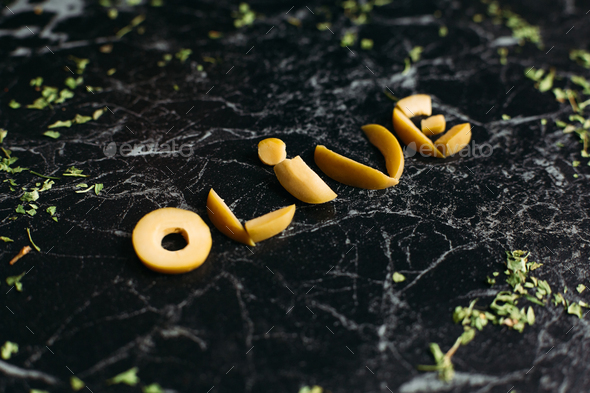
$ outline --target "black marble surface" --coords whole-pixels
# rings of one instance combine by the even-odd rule
[[[38,199],[39,213],[33,217],[14,214],[21,193],[2,185],[0,234],[16,240],[2,245],[0,341],[18,342],[20,353],[0,363],[0,392],[27,392],[32,388],[65,393],[72,373],[85,381],[92,392],[141,391],[140,385],[156,382],[171,392],[297,392],[301,386],[317,384],[333,392],[578,392],[590,391],[590,317],[579,319],[554,306],[536,309],[537,322],[522,333],[491,325],[454,356],[457,374],[450,385],[438,381],[436,374],[417,372],[416,365],[433,363],[427,344],[437,341],[446,352],[463,329],[451,320],[452,309],[477,297],[486,305],[494,295],[484,278],[502,267],[504,249],[527,249],[543,267],[537,271],[556,291],[568,286],[571,299],[589,301],[588,294],[573,291],[580,282],[588,285],[590,230],[587,158],[575,169],[571,161],[581,159],[578,139],[554,127],[553,119],[567,120],[572,108],[556,101],[551,93],[540,93],[523,73],[528,69],[556,67],[563,84],[571,73],[590,77],[590,72],[567,58],[570,49],[589,49],[589,3],[575,0],[509,2],[513,10],[540,27],[544,46],[518,45],[508,28],[485,17],[481,24],[473,21],[474,14],[486,14],[486,5],[476,1],[397,1],[372,11],[369,24],[355,27],[336,2],[253,1],[251,5],[260,15],[252,26],[235,29],[231,15],[239,5],[224,1],[164,1],[164,6],[118,4],[118,17],[110,20],[107,7],[78,0],[20,1],[4,1],[0,25],[0,127],[9,130],[3,146],[12,150],[20,165],[58,177],[71,164],[92,175],[89,179],[62,178]],[[434,111],[445,115],[450,125],[470,121],[475,143],[493,146],[490,157],[458,157],[442,161],[414,156],[406,159],[406,168],[398,187],[380,191],[355,190],[324,177],[339,197],[319,207],[298,202],[281,187],[270,168],[259,163],[255,145],[269,135],[285,140],[290,158],[300,154],[312,167],[316,143],[385,171],[383,156],[365,140],[359,126],[375,122],[391,127],[392,102],[382,93],[388,87],[398,98],[414,93],[432,94]],[[136,257],[129,238],[138,219],[155,208],[174,206],[195,211],[209,223],[204,202],[211,186],[226,200],[239,218],[248,219],[296,202],[295,221],[285,232],[250,249],[228,239],[212,227],[213,248],[205,264],[193,272],[176,276],[159,275],[145,268]],[[91,60],[83,74],[85,85],[103,88],[92,93],[79,86],[74,98],[46,110],[25,109],[39,94],[28,81],[41,75],[47,85],[61,87],[75,65],[69,55]],[[106,107],[110,110],[97,120],[63,129],[57,141],[41,135],[49,124]],[[340,47],[340,38],[348,28],[374,40],[373,50]],[[141,153],[140,147],[151,143],[184,145],[185,156]],[[141,384],[106,386],[105,380],[136,365]],[[9,267],[8,261],[27,243],[26,227],[41,248]],[[182,48],[193,49],[185,64],[175,58],[162,68],[156,65],[165,53],[175,53]],[[402,74],[409,49],[423,45],[423,58]],[[81,181],[105,185],[100,195],[74,193]],[[104,153],[111,143],[137,145],[130,155]],[[119,40],[114,34],[140,14],[146,20]],[[24,272],[23,291],[9,290],[4,278]],[[9,177],[30,188],[39,179],[25,172]],[[325,22],[330,12],[331,30],[318,31],[315,24]],[[397,285],[390,279],[395,270],[408,278]],[[43,210],[57,205],[57,224]],[[499,47],[509,48],[506,64],[500,64]],[[209,30],[224,32],[220,40],[208,39]],[[7,106],[12,98],[24,105],[17,110]],[[112,43],[112,53],[101,53],[100,46]],[[440,25],[448,26],[448,36],[439,37]],[[299,19],[301,26],[288,23],[289,16]]]

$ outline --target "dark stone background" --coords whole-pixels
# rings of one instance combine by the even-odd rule
[[[340,37],[347,28],[355,28],[335,2],[254,1],[251,8],[265,16],[242,30],[234,28],[231,13],[238,5],[225,1],[167,1],[162,7],[121,5],[114,21],[97,2],[54,0],[50,2],[5,2],[0,21],[0,127],[10,130],[3,146],[20,159],[16,164],[56,176],[72,164],[92,175],[89,179],[62,178],[38,200],[39,214],[10,221],[21,194],[2,184],[0,233],[16,241],[1,245],[2,279],[26,271],[21,294],[2,283],[1,339],[19,343],[19,353],[1,364],[0,392],[25,392],[32,388],[66,392],[71,371],[84,380],[92,392],[140,391],[140,387],[107,386],[104,380],[137,365],[142,385],[154,382],[176,392],[297,392],[302,385],[318,384],[334,392],[581,392],[590,390],[588,317],[581,320],[557,307],[536,308],[537,323],[522,334],[497,326],[488,327],[454,356],[457,374],[453,384],[441,384],[433,373],[416,372],[416,365],[433,363],[427,344],[437,341],[446,352],[463,329],[452,322],[452,309],[477,297],[484,306],[494,295],[484,277],[502,269],[505,249],[526,249],[544,266],[536,272],[559,292],[567,285],[569,298],[588,301],[588,294],[573,291],[578,283],[588,283],[590,231],[587,158],[575,169],[570,163],[581,158],[578,139],[555,128],[553,119],[567,120],[572,108],[556,101],[551,93],[540,93],[524,75],[526,69],[556,67],[564,85],[569,74],[590,75],[567,57],[571,49],[588,49],[590,33],[587,1],[511,1],[512,9],[541,30],[545,47],[515,44],[509,29],[486,18],[481,24],[471,21],[474,13],[486,14],[486,5],[476,1],[399,1],[373,10],[370,24],[356,27],[360,38],[372,38],[376,45],[369,51],[341,48]],[[473,125],[473,141],[494,146],[491,157],[408,158],[399,186],[383,191],[366,191],[325,180],[339,195],[335,201],[317,206],[299,203],[280,186],[271,169],[260,164],[256,155],[257,142],[272,135],[286,141],[289,156],[301,155],[313,168],[313,149],[317,143],[384,171],[384,158],[365,140],[359,126],[372,122],[391,127],[392,102],[383,94],[386,86],[398,97],[420,92],[433,95],[434,113],[444,113],[450,125],[468,121]],[[294,202],[298,205],[293,223],[284,233],[251,249],[225,238],[212,226],[213,248],[204,266],[180,276],[159,275],[145,268],[136,257],[129,238],[136,222],[151,210],[170,205],[195,211],[209,223],[204,202],[211,186],[226,200],[239,218],[248,219]],[[91,59],[84,75],[85,84],[104,88],[94,94],[79,87],[74,98],[45,111],[25,109],[38,95],[28,80],[41,75],[47,85],[62,87],[74,66],[68,55]],[[107,157],[102,150],[109,144],[172,143],[192,148],[191,156],[140,155]],[[49,124],[105,106],[110,110],[96,121],[61,129],[57,141],[41,135]],[[43,251],[31,253],[11,267],[7,262],[27,243],[26,227]],[[113,34],[139,14],[146,14],[143,35],[136,29],[119,40]],[[409,49],[424,46],[423,58],[405,75],[401,74]],[[176,58],[163,68],[156,62],[184,47],[194,51],[183,65]],[[100,196],[73,192],[80,181],[106,185]],[[39,179],[25,172],[12,176],[20,186],[32,187]],[[330,10],[333,34],[315,27],[327,18],[319,7]],[[7,364],[43,373],[16,377]],[[390,278],[394,270],[405,274],[408,281],[394,284]],[[502,66],[497,49],[508,46],[508,62]],[[57,205],[57,224],[43,210]],[[222,40],[208,39],[210,29],[224,32]],[[24,105],[15,111],[6,105],[12,98]],[[99,46],[112,42],[111,54],[100,53]],[[437,35],[441,24],[449,27],[447,37]],[[286,22],[289,16],[300,19],[300,28]],[[48,12],[49,4],[63,7],[62,13]],[[40,16],[32,12],[35,5],[47,8]],[[202,61],[205,55],[218,59],[215,64]]]

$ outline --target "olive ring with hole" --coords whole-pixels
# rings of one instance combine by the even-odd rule
[[[203,264],[209,254],[212,244],[212,238],[209,228],[199,215],[193,212],[177,208],[168,207],[152,211],[141,218],[133,230],[132,241],[135,251],[140,260],[149,268],[160,273],[175,274],[184,273],[192,270]],[[183,249],[172,251],[165,249],[162,245],[162,238],[173,233],[178,233],[183,236],[187,244]]]

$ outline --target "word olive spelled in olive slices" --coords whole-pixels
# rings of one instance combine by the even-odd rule
[[[405,144],[410,147],[414,147],[420,153],[438,158],[443,158],[454,155],[468,145],[471,139],[471,126],[467,123],[461,124],[453,127],[448,131],[433,142],[429,137],[441,134],[446,130],[446,121],[443,115],[438,115],[432,116],[432,104],[430,96],[423,94],[417,94],[402,99],[397,102],[392,114],[393,126],[396,133]],[[410,118],[417,116],[429,116],[425,119],[421,120],[421,131]]]
[[[149,268],[158,272],[172,274],[188,272],[198,267],[206,260],[212,245],[211,233],[208,226],[197,213],[175,208],[162,208],[149,213],[139,220],[133,232],[132,240],[137,256]],[[432,116],[431,97],[423,93],[400,99],[392,112],[393,127],[398,137],[407,145],[426,155],[441,158],[454,155],[470,143],[471,137],[471,127],[469,123],[455,125],[445,133],[446,121],[442,114]],[[325,175],[345,185],[367,189],[383,189],[398,185],[405,166],[403,151],[396,137],[386,128],[377,124],[368,124],[361,127],[368,140],[384,155],[387,174],[337,153],[322,145],[316,145],[313,160]],[[258,143],[258,156],[263,164],[272,166],[279,183],[293,196],[303,202],[311,204],[322,204],[333,200],[338,196],[298,155],[291,159],[287,159],[286,144],[278,138],[265,138]],[[207,200],[207,211],[212,224],[222,233],[231,239],[249,246],[253,246],[282,232],[291,224],[296,210],[295,205],[287,206],[250,220],[243,225],[220,196],[211,187]],[[170,233],[181,233],[188,245],[181,250],[171,251],[162,248],[162,239]],[[421,120],[420,130],[410,118],[418,116],[427,116]],[[433,141],[430,137],[443,134]]]

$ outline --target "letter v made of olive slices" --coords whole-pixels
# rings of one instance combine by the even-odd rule
[[[293,218],[295,211],[295,205],[291,205],[274,211],[248,221],[244,226],[215,191],[211,188],[207,202],[207,208],[209,217],[215,227],[226,236],[238,242],[255,247],[255,242],[260,242],[276,235],[286,229],[290,224]]]
[[[388,176],[380,171],[343,156],[328,149],[324,146],[318,145],[315,150],[314,158],[316,163],[325,174],[331,178],[341,183],[355,187],[367,189],[383,189],[397,185],[404,168],[404,156],[400,145],[396,138],[385,128],[379,125],[374,124],[370,124],[362,127],[370,142],[378,148],[385,157]]]

